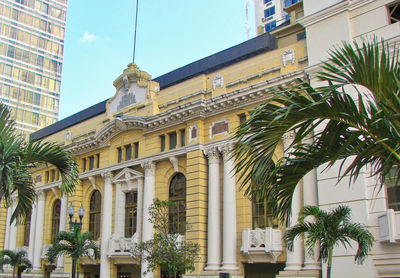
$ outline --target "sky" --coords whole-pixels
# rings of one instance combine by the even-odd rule
[[[136,0],[69,0],[68,5],[60,103],[60,120],[111,97],[116,93],[112,83],[132,61],[133,49],[134,22],[136,7]],[[154,78],[190,63],[218,52],[247,40],[246,15],[246,0],[139,0],[135,63]],[[249,14],[250,39],[255,36],[254,17],[254,8],[250,5]]]

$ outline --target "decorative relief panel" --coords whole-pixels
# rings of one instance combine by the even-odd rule
[[[34,182],[38,185],[42,184],[43,180],[43,175],[41,174],[37,174],[39,175],[35,175],[34,178]]]
[[[213,90],[214,90],[219,87],[219,88],[223,88],[224,84],[224,79],[222,75],[218,74],[216,75],[215,75],[212,81],[212,86]]]
[[[214,121],[210,127],[210,137],[211,139],[218,135],[225,135],[229,133],[229,121],[227,120],[223,120],[221,121],[215,122]]]
[[[284,51],[282,55],[282,63],[284,67],[285,67],[290,61],[292,65],[293,64],[295,63],[295,51],[292,49],[288,49]]]
[[[198,129],[197,125],[193,125],[189,127],[189,142],[195,141],[198,140]]]

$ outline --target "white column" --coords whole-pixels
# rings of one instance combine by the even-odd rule
[[[100,267],[100,278],[110,278],[110,272],[111,266],[107,256],[108,246],[108,242],[111,236],[112,223],[112,194],[113,196],[112,187],[112,172],[102,173],[104,179],[103,202],[102,210],[101,239]]]
[[[115,188],[115,207],[114,228],[114,233],[116,237],[121,238],[119,237],[124,237],[124,216],[125,212],[124,208],[125,198],[124,194],[121,189],[121,185],[120,183],[116,183]]]
[[[15,219],[10,225],[9,244],[9,248],[10,250],[14,250],[16,249],[17,235],[17,222]],[[13,197],[13,200],[11,208],[11,216],[14,212],[16,208],[17,204],[18,201],[16,197]]]
[[[136,227],[136,232],[138,243],[140,243],[142,239],[142,225],[143,205],[143,178],[138,178],[137,181],[138,184],[137,189],[137,209],[136,222],[137,220]]]
[[[36,225],[35,240],[34,255],[33,266],[33,270],[37,270],[37,271],[41,270],[41,256],[43,241],[43,231],[44,221],[45,199],[45,194],[43,191],[39,191],[37,195],[38,196],[37,209]]]
[[[207,248],[207,265],[205,270],[219,270],[221,263],[221,234],[220,232],[221,222],[220,195],[220,182],[219,151],[215,146],[204,151],[204,153],[207,157],[209,166],[208,173],[208,213]]]
[[[298,236],[294,241],[294,247],[292,253],[287,249],[287,254],[286,265],[285,270],[301,270],[303,261],[303,257],[302,238]],[[295,225],[298,223],[298,216],[301,209],[301,189],[299,184],[297,184],[293,194],[292,201],[292,208],[290,222],[289,228]],[[284,149],[285,155],[288,155],[289,149],[288,149],[290,145],[294,138],[294,134],[288,133],[283,137]]]
[[[36,200],[32,206],[31,219],[30,224],[29,241],[28,254],[28,258],[32,263],[33,261],[34,256],[35,240],[36,229],[37,209],[37,202]]]
[[[7,208],[6,226],[5,233],[5,238],[4,249],[7,250],[9,249],[9,245],[10,231],[10,227],[11,229],[10,223],[12,211],[12,207],[11,206]]]
[[[143,242],[147,241],[153,238],[153,224],[149,220],[150,216],[149,211],[149,207],[152,205],[155,194],[155,171],[156,167],[154,162],[148,161],[142,164],[145,171],[144,183],[143,206],[143,211],[142,238]],[[147,262],[144,260],[141,267],[141,277],[152,278],[153,274],[152,272],[145,274],[144,273],[147,269]]]
[[[59,231],[66,231],[67,229],[67,213],[68,199],[66,194],[64,194],[61,199],[60,221],[59,226]],[[59,256],[57,262],[57,269],[62,270],[64,266],[64,256]]]
[[[233,149],[233,144],[227,144],[219,148],[223,157],[223,167],[224,165],[223,174],[224,172],[223,181],[223,251],[222,270],[238,270],[236,252],[237,243],[236,222],[236,183],[234,167],[234,160],[231,154],[231,150]]]

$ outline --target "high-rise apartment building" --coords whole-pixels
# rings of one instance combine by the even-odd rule
[[[257,36],[265,32],[269,32],[276,27],[289,21],[289,14],[284,11],[284,7],[285,8],[294,4],[302,0],[254,0],[255,18],[255,24]]]
[[[25,133],[29,133],[56,122],[58,118],[63,51],[66,19],[67,0],[0,0],[0,100],[9,106],[13,117],[15,118],[18,129]]]

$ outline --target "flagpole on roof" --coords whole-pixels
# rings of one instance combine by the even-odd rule
[[[137,27],[138,11],[138,6],[139,0],[137,0],[136,7],[135,25],[134,34],[134,39],[133,56],[133,64],[135,61],[135,57],[136,43],[136,39]]]

